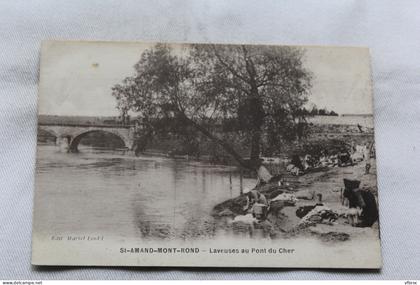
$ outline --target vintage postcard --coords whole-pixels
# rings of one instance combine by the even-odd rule
[[[32,256],[33,265],[162,266],[361,268],[381,268],[377,177],[373,117],[373,101],[369,49],[353,47],[284,46],[110,42],[45,41],[42,45],[39,90],[37,155],[35,185]]]

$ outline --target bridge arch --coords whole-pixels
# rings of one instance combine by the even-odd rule
[[[38,127],[40,131],[50,134],[50,135],[56,137],[57,139],[60,135],[61,134],[57,133],[54,129],[42,126]]]
[[[51,137],[49,138],[54,138],[54,142],[57,143],[57,139],[59,139],[60,135],[55,130],[48,128],[43,127],[39,127],[38,130],[37,136],[38,141],[43,141],[47,139],[45,138]]]
[[[74,133],[71,140],[69,143],[69,149],[68,147],[69,152],[78,152],[78,146],[81,140],[87,135],[93,133],[99,133],[110,134],[120,139],[120,140],[124,145],[125,148],[130,149],[130,142],[128,137],[117,130],[111,130],[113,129],[108,130],[100,129],[88,129],[90,130],[85,130],[75,134]]]

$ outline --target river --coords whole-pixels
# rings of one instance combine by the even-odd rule
[[[48,235],[67,234],[65,233],[80,234],[88,232],[131,238],[136,237],[184,238],[197,237],[211,233],[207,226],[212,208],[218,203],[240,194],[240,176],[236,168],[227,166],[213,165],[201,162],[150,156],[138,157],[124,155],[114,151],[98,151],[80,146],[81,153],[74,154],[58,151],[57,147],[49,145],[37,145],[37,166],[35,202],[37,206],[35,214],[36,231]],[[250,188],[257,182],[253,179],[244,179],[242,183],[243,188]]]

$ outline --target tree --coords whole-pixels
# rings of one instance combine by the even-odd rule
[[[317,105],[313,105],[311,111],[310,110],[310,115],[313,116],[318,115],[318,111],[319,112],[316,106]]]
[[[130,110],[137,113],[151,123],[166,119],[173,119],[182,122],[181,126],[192,128],[218,144],[242,166],[253,169],[258,165],[263,135],[268,132],[273,137],[291,136],[290,131],[305,119],[301,107],[306,103],[311,85],[311,75],[304,67],[302,62],[304,54],[302,49],[291,47],[232,45],[186,45],[181,48],[159,44],[143,52],[139,61],[134,67],[136,72],[134,76],[124,79],[122,83],[113,86],[113,94],[118,102],[118,108],[125,111]],[[250,141],[250,160],[244,160],[230,143],[214,133],[209,127],[213,123],[234,118],[240,122],[239,131],[246,133]],[[176,125],[179,131],[180,125]]]
[[[324,116],[329,114],[329,113],[326,108],[322,108],[324,109],[319,109],[318,111],[318,115]]]

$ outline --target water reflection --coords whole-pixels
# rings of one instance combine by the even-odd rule
[[[129,157],[117,152],[88,150],[81,148],[78,154],[59,153],[54,146],[39,146],[38,148],[37,189],[36,201],[48,206],[37,208],[37,228],[42,232],[55,234],[67,232],[79,233],[90,232],[99,232],[126,237],[159,238],[165,239],[174,237],[187,239],[211,236],[217,231],[210,215],[213,206],[240,193],[240,177],[235,167],[217,166],[195,161],[177,160],[160,157]],[[253,179],[243,179],[243,187],[250,187],[256,183]]]

